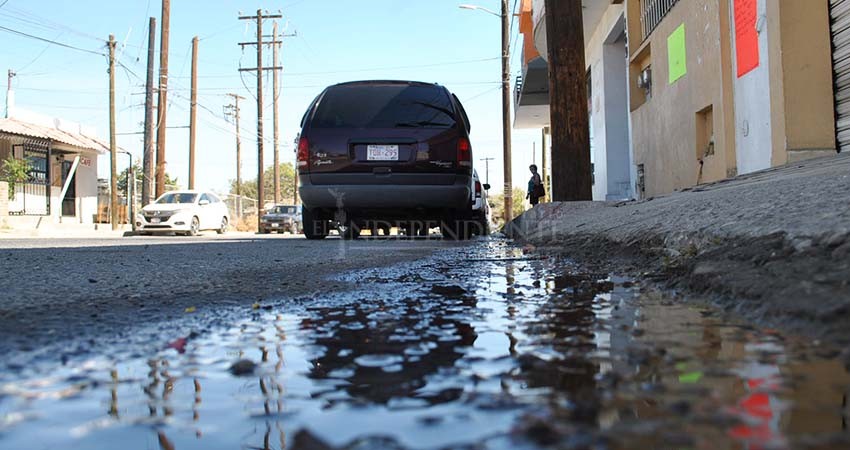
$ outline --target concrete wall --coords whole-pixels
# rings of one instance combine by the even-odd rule
[[[591,158],[594,168],[593,199],[598,201],[629,198],[630,194],[628,108],[626,91],[627,71],[625,41],[615,42],[624,29],[624,5],[609,5],[586,44],[585,58],[591,80],[591,125],[592,129]]]
[[[772,86],[780,86],[784,88],[780,101],[776,106],[779,110],[775,116],[783,125],[783,133],[774,139],[773,165],[836,153],[834,102],[831,44],[828,2],[804,0],[781,0],[767,2],[770,28],[779,30],[779,38],[770,47],[772,62],[771,66]]]
[[[8,183],[0,181],[0,228],[4,228],[8,226],[7,219],[9,211],[8,198]]]
[[[724,3],[713,0],[680,0],[656,29],[644,40],[641,34],[639,0],[627,0],[627,20],[629,24],[630,74],[629,89],[631,100],[632,144],[635,164],[644,166],[646,196],[653,196],[692,186],[698,183],[723,179],[735,164],[734,160],[729,161],[730,143],[727,138],[733,107],[728,102],[732,87],[724,82],[724,71],[732,71],[728,48],[728,29],[724,29],[725,21],[720,20],[721,15],[729,16]],[[686,55],[687,75],[669,84],[668,53],[667,38],[683,23],[686,30]],[[652,95],[648,99],[637,85],[637,76],[647,64],[652,68]],[[706,145],[713,139],[713,146]]]

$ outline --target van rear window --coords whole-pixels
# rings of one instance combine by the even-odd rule
[[[450,99],[444,89],[433,86],[398,84],[377,84],[375,85],[360,85],[338,86],[330,88],[321,99],[312,123],[312,127],[319,128],[451,128],[457,123]]]

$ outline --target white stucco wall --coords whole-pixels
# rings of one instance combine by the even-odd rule
[[[603,47],[604,82],[606,146],[606,200],[622,200],[631,198],[631,163],[629,139],[629,122],[627,88],[627,68],[625,40],[621,40],[610,43],[606,43]],[[616,40],[618,36],[613,36],[612,40]],[[612,32],[617,33],[617,29]]]
[[[733,72],[736,78],[734,84],[734,96],[736,128],[736,148],[738,173],[743,174],[765,169],[771,167],[772,147],[772,130],[770,104],[770,81],[768,41],[769,37],[767,22],[766,0],[757,0],[758,10],[757,28],[759,32],[759,66],[742,77],[737,78],[737,59],[733,56]],[[733,55],[735,50],[734,0],[729,0],[731,5],[731,18]]]
[[[88,224],[93,224],[93,217],[97,212],[97,181],[98,159],[96,153],[83,153],[83,156],[89,159],[91,163],[90,167],[82,165],[79,166],[76,180],[77,184],[78,210],[78,215],[81,219],[81,223]]]

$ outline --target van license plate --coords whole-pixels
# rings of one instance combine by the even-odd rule
[[[399,161],[399,145],[367,145],[367,159],[370,161]]]

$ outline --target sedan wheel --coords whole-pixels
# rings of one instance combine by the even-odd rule
[[[195,236],[199,233],[200,229],[200,225],[199,220],[197,217],[193,217],[191,222],[190,229],[187,233],[187,236]]]
[[[217,234],[223,234],[227,232],[228,226],[228,220],[225,216],[222,220],[220,227],[217,231]]]

